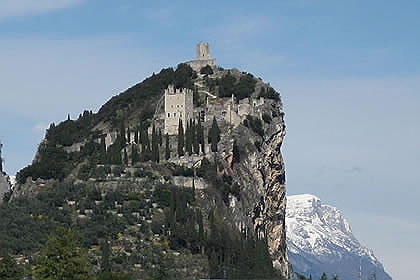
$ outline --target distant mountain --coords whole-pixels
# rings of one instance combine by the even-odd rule
[[[337,273],[340,280],[350,280],[359,279],[360,263],[362,268],[362,279],[367,279],[372,273],[376,273],[376,279],[387,280],[391,280],[391,277],[384,271],[384,267],[375,256],[373,252],[369,249],[360,244],[353,234],[349,224],[337,208],[327,205],[323,205],[318,197],[309,194],[289,196],[287,199],[286,222],[287,234],[287,241],[290,261],[294,271],[308,276],[312,275],[313,279],[319,278],[324,271],[329,276]]]

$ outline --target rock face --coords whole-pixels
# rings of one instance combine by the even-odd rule
[[[227,157],[232,154],[233,140],[239,146],[241,158],[238,164],[232,164],[231,170],[234,180],[238,180],[241,190],[240,200],[232,196],[230,203],[230,210],[233,218],[239,227],[244,223],[253,229],[255,233],[261,236],[267,235],[269,249],[273,262],[273,266],[282,273],[283,277],[288,278],[293,274],[288,258],[286,239],[286,229],[285,225],[286,205],[285,167],[280,149],[286,132],[283,116],[284,116],[281,100],[273,100],[265,104],[265,111],[273,117],[271,121],[263,123],[264,135],[262,136],[241,125],[229,131],[222,132],[231,137],[223,137],[219,149]],[[230,169],[229,165],[226,169]]]
[[[376,279],[390,280],[391,278],[384,270],[383,266],[375,256],[371,250],[361,245],[359,241],[354,237],[349,224],[337,208],[327,205],[323,205],[318,197],[309,194],[290,196],[289,195],[286,214],[287,238],[290,260],[293,266],[294,271],[307,275],[311,274],[314,279],[319,278],[324,271],[328,276],[336,274],[343,280],[358,279],[361,264],[363,279],[367,279],[368,275],[376,272]]]
[[[10,185],[8,178],[4,173],[0,172],[0,203],[4,202],[3,201],[4,194],[8,192],[9,191],[11,186]]]

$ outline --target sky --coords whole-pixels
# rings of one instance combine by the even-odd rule
[[[162,68],[195,58],[195,45],[200,41],[208,41],[219,66],[250,72],[270,83],[281,95],[286,115],[287,135],[282,149],[286,164],[288,194],[311,193],[321,198],[322,202],[338,207],[349,221],[357,238],[372,249],[394,279],[416,279],[415,268],[420,262],[420,218],[420,171],[420,38],[418,34],[420,1],[335,1],[331,0],[217,1],[60,0],[0,0],[0,138],[4,146],[5,169],[11,175],[30,163],[48,125],[65,119],[68,113],[75,117],[86,109],[97,111],[108,99]]]

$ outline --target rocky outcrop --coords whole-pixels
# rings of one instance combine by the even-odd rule
[[[4,173],[0,172],[0,205],[3,201],[3,198],[6,193],[9,192],[10,188],[11,188],[10,183],[8,178]]]
[[[281,101],[271,100],[264,111],[272,117],[271,122],[263,122],[264,136],[259,135],[242,124],[233,129],[229,128],[223,130],[224,135],[218,149],[222,151],[221,155],[227,164],[225,172],[232,175],[241,187],[239,199],[231,195],[229,208],[233,219],[239,229],[245,224],[248,228],[252,228],[255,234],[261,236],[266,236],[268,240],[269,250],[273,260],[273,266],[280,271],[283,277],[290,278],[292,271],[288,258],[286,239],[286,228],[285,224],[286,202],[285,168],[281,152],[281,148],[286,132]],[[240,148],[240,162],[235,164],[232,158],[233,142]]]

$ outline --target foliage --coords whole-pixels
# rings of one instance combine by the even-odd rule
[[[205,65],[207,66],[201,68],[200,73],[201,74],[208,75],[212,75],[214,73],[212,67],[208,65]]]
[[[249,98],[255,90],[256,81],[254,77],[250,74],[241,75],[238,81],[232,74],[228,73],[228,74],[221,78],[216,81],[219,87],[219,97],[230,97],[234,94],[237,99],[240,100],[245,98]]]
[[[247,115],[245,121],[244,119],[244,124],[245,126],[250,128],[257,134],[262,137],[264,136],[264,131],[262,122],[259,118],[251,116],[252,115]]]
[[[280,99],[280,95],[274,89],[270,87],[267,89],[263,87],[262,87],[259,93],[259,97],[263,97],[264,98],[278,100]]]
[[[4,255],[0,261],[0,279],[5,280],[18,280],[22,279],[23,275],[23,271],[21,267],[18,266],[16,262],[10,255],[6,255],[5,257]]]
[[[84,279],[91,279],[91,268],[90,263],[87,257],[87,250],[81,249],[78,240],[78,233],[73,229],[66,229],[62,227],[58,227],[56,233],[50,235],[45,245],[41,250],[40,255],[36,258],[37,264],[32,268],[32,273],[36,280],[49,280]]]
[[[180,157],[184,155],[184,131],[183,124],[181,119],[179,119],[178,132],[178,146],[177,152],[178,150],[178,156]]]
[[[217,145],[220,140],[220,134],[221,132],[219,128],[215,117],[213,117],[213,122],[209,132],[208,141],[210,145],[211,143],[211,148],[212,152],[217,152]]]

